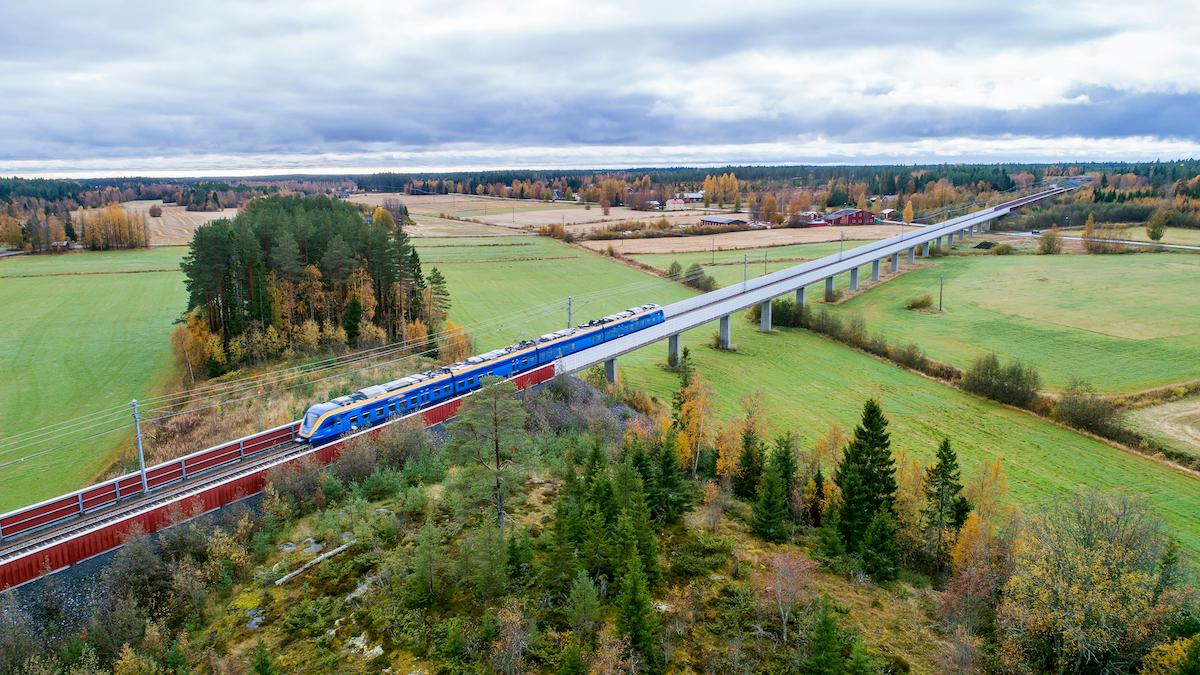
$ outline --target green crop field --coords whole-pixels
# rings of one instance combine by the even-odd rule
[[[1028,506],[1082,489],[1125,490],[1145,497],[1194,555],[1200,556],[1200,483],[1167,468],[1027,415],[981,400],[799,330],[762,335],[738,317],[733,330],[737,353],[720,352],[707,347],[716,324],[685,333],[681,342],[693,352],[699,372],[713,385],[715,410],[724,418],[736,414],[738,397],[752,390],[762,390],[773,430],[795,430],[808,445],[835,421],[851,430],[866,396],[880,397],[891,420],[895,447],[906,449],[923,461],[930,459],[943,435],[950,438],[960,454],[966,476],[997,456],[1003,457],[1013,501]],[[559,327],[565,323],[565,296],[590,297],[576,308],[576,322],[635,304],[672,301],[687,296],[687,289],[549,239],[530,239],[546,259],[539,262],[510,261],[512,248],[480,246],[462,257],[473,262],[440,266],[450,284],[453,300],[452,317],[463,324],[488,324],[492,332],[474,333],[478,350]],[[656,344],[622,358],[618,367],[623,380],[667,402],[676,384],[676,376],[664,370],[665,344]],[[432,259],[439,248],[422,249],[423,258]]]
[[[894,344],[918,343],[931,358],[965,368],[979,354],[993,351],[1005,358],[1018,358],[1037,367],[1047,387],[1062,387],[1073,377],[1084,377],[1102,391],[1123,392],[1200,379],[1200,256],[1167,253],[1114,256],[975,256],[943,258],[931,266],[902,276],[838,306],[839,313],[861,313],[870,331],[883,333]],[[929,293],[936,306],[940,275],[945,275],[944,312],[910,311],[903,307],[910,298]]]
[[[178,264],[186,249],[176,248],[143,251],[69,254],[60,256],[21,256],[0,261],[0,304],[4,309],[0,333],[0,466],[0,512],[83,486],[110,461],[114,454],[130,447],[131,421],[123,412],[119,422],[129,428],[65,447],[47,438],[37,446],[23,447],[8,442],[19,434],[35,433],[56,422],[127,404],[134,397],[156,392],[169,381],[173,368],[168,335],[187,302]],[[114,426],[102,425],[61,441],[81,438]]]

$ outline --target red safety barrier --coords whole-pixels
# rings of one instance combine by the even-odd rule
[[[325,465],[337,458],[345,441],[363,434],[376,435],[383,427],[375,427],[241,476],[228,478],[198,492],[120,519],[0,564],[0,590],[28,582],[47,571],[55,571],[119,547],[135,524],[148,533],[172,525],[179,514],[205,513],[262,491],[268,470],[311,457]],[[122,499],[141,492],[140,474],[134,473],[0,517],[5,534],[23,532],[81,514],[85,511],[116,503],[118,488]],[[152,487],[183,479],[185,469],[187,476],[241,459],[291,438],[299,427],[294,423],[211,448],[147,469],[148,484]],[[428,426],[446,421],[455,415],[462,401],[462,397],[420,412]],[[512,379],[521,389],[547,381],[555,375],[555,364],[548,364]]]

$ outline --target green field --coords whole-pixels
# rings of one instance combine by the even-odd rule
[[[1200,379],[1200,258],[1186,253],[1116,256],[977,256],[944,258],[928,268],[908,273],[836,308],[844,314],[861,313],[871,331],[882,332],[894,344],[918,343],[931,358],[965,368],[979,354],[993,351],[1006,358],[1018,358],[1036,366],[1049,388],[1063,387],[1073,376],[1084,377],[1102,391],[1124,392]],[[929,293],[936,305],[940,275],[945,275],[944,312],[909,311],[903,307],[910,298]]]
[[[1168,227],[1160,242],[1169,244],[1200,245],[1200,229],[1190,228]],[[1130,226],[1125,232],[1125,239],[1137,241],[1151,241],[1147,235],[1144,226]],[[1072,231],[1071,235],[1077,235],[1079,231]]]
[[[967,476],[998,455],[1004,458],[1013,500],[1027,507],[1081,489],[1125,490],[1145,497],[1192,553],[1200,557],[1200,483],[1164,467],[1024,414],[975,398],[799,330],[762,335],[738,317],[733,330],[737,353],[718,352],[707,346],[716,324],[685,333],[681,342],[693,352],[699,371],[714,387],[714,402],[719,415],[735,415],[739,396],[754,389],[762,390],[774,430],[791,429],[810,444],[835,421],[850,430],[867,396],[879,396],[892,422],[894,445],[928,461],[943,435],[952,438]],[[544,238],[535,243],[547,259],[540,262],[485,261],[512,257],[505,247],[478,247],[467,257],[476,262],[441,266],[453,294],[452,317],[466,325],[492,321],[492,333],[475,333],[477,349],[485,349],[562,326],[566,295],[598,294],[576,309],[576,322],[635,304],[672,301],[686,296],[687,290],[606,259]],[[668,402],[677,377],[663,369],[665,344],[651,346],[621,359],[619,367],[623,380]],[[514,315],[535,308],[547,312],[528,321]]]
[[[58,256],[21,256],[0,261],[0,305],[5,309],[0,324],[0,438],[0,465],[43,450],[49,452],[0,468],[0,512],[81,487],[103,469],[114,454],[128,448],[132,434],[128,415],[56,442],[49,438],[34,447],[16,448],[4,442],[16,435],[41,429],[52,423],[127,404],[133,398],[157,391],[170,380],[173,368],[169,340],[172,325],[186,306],[182,272],[140,272],[136,270],[178,269],[184,247],[128,252],[80,253]],[[59,449],[63,442],[105,430],[119,424],[129,428]]]

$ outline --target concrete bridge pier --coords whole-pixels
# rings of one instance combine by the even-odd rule
[[[891,271],[893,274],[898,273],[900,264],[899,259],[899,252],[897,252],[892,254],[891,259]]]
[[[834,277],[830,276],[825,279],[825,293],[827,299],[834,293]]]
[[[942,247],[942,237],[938,237],[935,241],[936,248],[941,249]]]
[[[678,364],[681,357],[679,334],[669,336],[668,341],[668,363],[673,366]]]
[[[729,349],[731,346],[731,339],[730,316],[726,315],[720,318],[719,329],[719,344],[722,349]]]
[[[772,329],[772,301],[769,299],[760,304],[760,325],[759,330],[762,332],[770,332]]]
[[[803,286],[795,290],[795,302],[798,309],[803,309],[805,302],[805,288]]]
[[[872,281],[878,282],[880,278],[880,272],[881,260],[874,260],[872,263]]]
[[[959,230],[957,234],[958,234],[958,241],[963,241],[965,237],[965,230]]]
[[[855,267],[850,270],[850,280],[849,287],[850,291],[857,291],[859,286],[859,267]]]
[[[607,382],[615,385],[617,382],[617,366],[616,357],[609,359],[604,362],[605,376]]]
[[[927,241],[922,245],[922,257],[925,258],[929,257],[930,253],[931,246],[931,242]]]
[[[908,249],[907,254],[908,258],[908,262],[910,265],[915,263],[915,254],[917,248],[913,247]]]

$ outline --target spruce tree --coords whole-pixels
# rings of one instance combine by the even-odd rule
[[[780,457],[782,451],[776,450],[772,455],[763,474],[758,491],[758,497],[753,507],[751,529],[766,541],[778,543],[786,540],[788,535],[788,500],[783,487],[783,473],[787,470],[786,461]]]
[[[801,514],[799,510],[793,513],[791,508],[792,502],[792,491],[795,486],[799,469],[796,457],[797,440],[794,434],[790,433],[779,435],[774,442],[775,448],[774,453],[776,460],[779,464],[779,473],[783,486],[785,501],[788,507],[788,516],[799,522]]]
[[[815,527],[822,527],[822,522],[824,495],[824,477],[821,469],[819,465],[813,480],[814,484],[814,497],[808,505],[808,514],[809,522]]]
[[[635,490],[626,508],[636,541],[636,548],[643,562],[643,567],[649,584],[654,585],[660,579],[661,571],[658,561],[658,541],[651,520],[651,516],[645,495],[641,490],[641,485],[639,480],[634,486]]]
[[[748,428],[743,431],[741,438],[742,446],[738,461],[738,467],[732,481],[732,488],[735,496],[746,501],[752,501],[756,499],[758,486],[762,477],[762,459],[761,442],[753,430]]]
[[[861,424],[855,430],[854,437],[846,449],[834,477],[842,496],[839,529],[848,550],[856,550],[875,514],[883,511],[894,517],[894,510],[896,486],[894,460],[891,453],[886,419],[876,401],[870,398],[864,406]]]
[[[644,573],[640,556],[634,555],[628,559],[621,581],[621,590],[617,600],[617,626],[619,631],[628,638],[630,645],[634,651],[641,655],[649,672],[658,672],[660,661],[658,647],[658,623]]]
[[[872,519],[859,546],[859,554],[865,572],[877,581],[886,581],[896,578],[899,568],[899,551],[896,522],[891,513],[886,510],[880,510]]]
[[[817,621],[809,638],[808,655],[801,665],[799,670],[806,675],[842,675],[843,671],[845,641],[842,630],[835,617],[828,598],[822,596],[818,603]]]
[[[573,641],[564,652],[563,659],[558,671],[559,675],[587,675],[588,669],[586,664],[583,659],[578,643]]]
[[[651,511],[655,520],[662,525],[668,525],[677,522],[682,515],[686,502],[685,487],[678,468],[674,447],[675,443],[675,434],[670,430],[665,440],[656,450],[656,467],[653,493],[650,494]]]
[[[948,439],[943,439],[937,452],[936,462],[926,469],[923,489],[926,503],[921,512],[926,529],[929,554],[936,570],[943,574],[948,566],[950,548],[954,534],[961,525],[960,514],[965,500],[960,493],[962,488],[960,473],[956,454],[952,448]]]
[[[589,637],[601,610],[600,601],[596,587],[587,573],[581,570],[576,576],[571,586],[564,609],[564,613],[570,624],[572,629],[578,637],[585,639]]]

